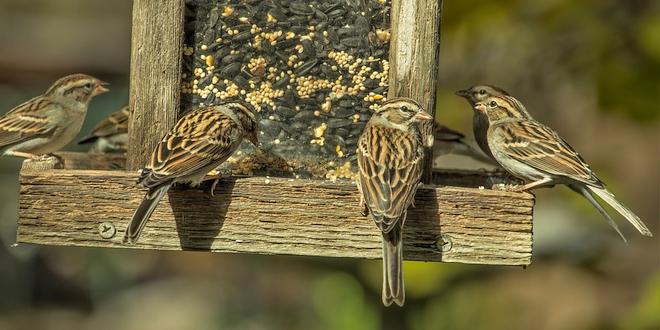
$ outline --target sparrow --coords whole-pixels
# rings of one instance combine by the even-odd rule
[[[526,191],[536,187],[563,184],[586,198],[608,222],[625,242],[627,241],[612,218],[594,197],[594,193],[611,206],[632,224],[642,235],[652,236],[651,232],[638,216],[616,199],[614,195],[605,188],[605,183],[598,178],[583,158],[563,139],[554,130],[527,116],[519,101],[511,96],[502,95],[488,97],[475,103],[474,110],[487,117],[489,125],[487,135],[489,148],[497,162],[507,171],[528,183],[517,188],[518,191]]]
[[[80,130],[84,121],[91,99],[95,96],[110,91],[105,87],[106,83],[90,75],[80,74],[73,74],[59,79],[42,95],[33,98],[19,105],[0,117],[0,154],[35,159],[59,150],[73,140]]]
[[[382,301],[385,306],[390,306],[393,302],[402,307],[405,299],[402,267],[402,229],[404,225],[408,208],[412,203],[422,175],[424,159],[425,140],[420,129],[422,123],[433,119],[431,115],[425,112],[417,102],[406,98],[394,98],[386,102],[372,115],[359,139],[357,149],[358,175],[357,186],[361,196],[360,204],[366,217],[371,212],[372,219],[381,231],[383,239],[383,278]]]
[[[497,165],[494,160],[489,157],[482,152],[476,149],[466,141],[465,135],[446,126],[436,123],[434,126],[434,137],[433,152],[434,158],[440,156],[450,154],[455,154],[470,157],[476,160],[494,165]]]
[[[504,90],[498,87],[490,85],[477,85],[467,89],[457,91],[455,94],[466,99],[473,109],[476,103],[482,101],[491,96],[509,96],[510,94]],[[473,132],[475,140],[482,151],[493,160],[495,160],[488,146],[487,133],[489,125],[487,116],[475,110],[473,117]],[[520,115],[530,119],[532,118],[523,105],[519,104],[521,113]]]
[[[140,173],[138,184],[149,190],[136,210],[126,230],[123,242],[130,244],[136,243],[147,221],[164,195],[174,183],[186,183],[196,187],[203,181],[206,174],[217,167],[233,154],[245,137],[257,147],[257,124],[254,113],[245,103],[235,101],[222,104],[196,109],[183,116],[162,139],[155,148],[148,163]]]
[[[95,126],[89,134],[78,142],[79,145],[92,143],[92,145],[88,152],[95,153],[110,153],[117,152],[124,153],[127,151],[128,135],[128,129],[129,109],[127,105],[104,119]]]

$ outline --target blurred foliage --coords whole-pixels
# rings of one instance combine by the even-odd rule
[[[658,240],[642,238],[628,226],[621,225],[631,242],[626,247],[589,204],[566,188],[536,191],[534,263],[528,268],[405,262],[406,308],[383,308],[380,301],[381,261],[336,259],[19,246],[13,248],[16,219],[19,160],[1,158],[0,171],[0,329],[476,329],[659,329],[660,321],[660,255]],[[657,234],[660,196],[660,1],[570,0],[444,1],[439,89],[438,118],[450,126],[469,133],[472,111],[452,92],[480,82],[500,85],[522,100],[535,117],[555,128],[584,155],[617,195],[628,203]],[[0,73],[0,113],[42,92],[56,77],[82,70],[111,82],[113,92],[95,99],[81,134],[86,133],[99,119],[127,103],[130,15],[131,1],[40,0],[36,1],[0,0]],[[446,166],[471,166],[475,164],[461,160]]]
[[[342,273],[332,273],[322,276],[315,281],[312,294],[314,298],[312,302],[315,310],[320,320],[319,327],[323,329],[333,330],[352,329],[357,330],[380,329],[380,323],[375,309],[366,303],[362,286],[356,279],[349,275]]]
[[[592,84],[598,97],[597,109],[607,112],[615,112],[627,115],[641,122],[657,120],[660,115],[660,39],[660,3],[656,1],[519,1],[512,0],[492,2],[471,0],[458,2],[445,2],[443,28],[443,58],[447,52],[461,54],[465,63],[476,63],[457,79],[463,80],[467,77],[499,77],[494,83],[508,87],[514,85],[529,85],[529,90],[560,83],[564,80],[585,80]],[[451,74],[443,76],[443,80],[452,81],[454,73],[451,69]],[[464,70],[464,65],[455,69]]]
[[[638,304],[634,306],[628,317],[624,318],[621,327],[625,329],[652,329],[655,327],[660,327],[660,272],[657,272],[645,285],[644,294],[641,298]]]

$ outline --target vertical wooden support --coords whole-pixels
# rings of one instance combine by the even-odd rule
[[[435,111],[436,91],[440,44],[440,31],[442,11],[442,0],[392,0],[391,17],[391,28],[389,86],[388,98],[399,97],[408,97],[416,100],[433,116]],[[432,150],[428,147],[423,182],[427,183],[431,182]],[[425,128],[425,132],[432,140],[432,124]]]
[[[158,141],[177,120],[180,104],[180,95],[183,37],[184,29],[184,0],[135,0],[133,8],[132,31],[132,43],[129,104],[132,112],[132,119],[129,125],[129,146],[127,164],[128,170],[135,170],[142,167]]]

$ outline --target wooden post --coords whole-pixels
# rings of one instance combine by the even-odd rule
[[[134,0],[132,29],[132,44],[129,105],[132,113],[129,128],[129,146],[127,164],[129,171],[143,167],[157,142],[177,120],[180,106],[180,95],[184,16],[184,0]]]
[[[436,86],[439,60],[441,19],[442,13],[442,0],[392,0],[391,17],[391,26],[389,87],[388,98],[399,97],[409,97],[419,102],[427,112],[434,116],[436,100]],[[428,148],[424,173],[422,181],[428,184],[431,180],[432,158],[432,148]],[[432,124],[423,128],[428,137],[432,137]]]

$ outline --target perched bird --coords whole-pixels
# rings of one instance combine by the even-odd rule
[[[224,104],[206,107],[195,110],[183,116],[163,138],[155,148],[147,165],[141,172],[138,183],[149,190],[136,210],[127,228],[124,239],[124,243],[136,243],[145,225],[158,203],[173,184],[178,183],[188,183],[195,186],[202,182],[206,174],[217,167],[233,154],[245,138],[257,146],[257,125],[254,114],[248,106],[241,102],[230,102]]]
[[[394,98],[384,103],[368,122],[358,142],[357,155],[359,173],[358,188],[361,194],[361,204],[365,216],[370,212],[374,221],[381,231],[383,238],[383,284],[382,299],[385,306],[395,303],[401,307],[405,302],[402,268],[402,232],[408,207],[412,204],[422,173],[424,158],[424,141],[419,123],[433,119],[415,101],[405,98]]]
[[[490,85],[477,85],[467,89],[457,91],[456,95],[460,96],[466,99],[473,109],[477,102],[482,101],[491,96],[507,96],[510,94],[498,87]],[[482,151],[489,157],[494,160],[493,156],[488,146],[487,133],[489,122],[487,116],[475,110],[473,117],[473,132],[475,140]],[[523,105],[519,103],[520,111],[520,116],[531,119],[532,118]]]
[[[617,200],[614,195],[607,190],[604,183],[597,178],[589,166],[579,154],[552,129],[524,115],[524,111],[520,107],[520,102],[513,96],[491,96],[476,103],[474,109],[480,113],[486,115],[489,122],[487,133],[489,148],[499,164],[513,175],[529,182],[516,190],[524,191],[541,186],[551,186],[557,184],[563,184],[584,196],[601,214],[617,232],[625,242],[626,240],[615,222],[595,198],[593,194],[597,195],[611,206],[623,216],[642,234],[646,236],[652,236],[650,231],[637,215]]]
[[[4,155],[15,156],[33,159],[37,159],[41,156],[57,151],[72,141],[79,132],[84,121],[90,101],[94,96],[110,91],[103,86],[107,83],[88,75],[82,74],[73,74],[59,79],[42,95],[36,97],[14,108],[0,118],[0,152]]]
[[[93,128],[89,135],[79,141],[78,144],[93,144],[88,152],[95,153],[112,153],[117,152],[124,153],[127,151],[128,135],[128,129],[129,109],[127,105],[104,119]]]
[[[433,134],[434,136],[433,152],[434,158],[440,156],[450,154],[454,154],[466,156],[482,162],[497,165],[495,161],[480,151],[476,149],[465,140],[465,135],[446,126],[435,123]]]

